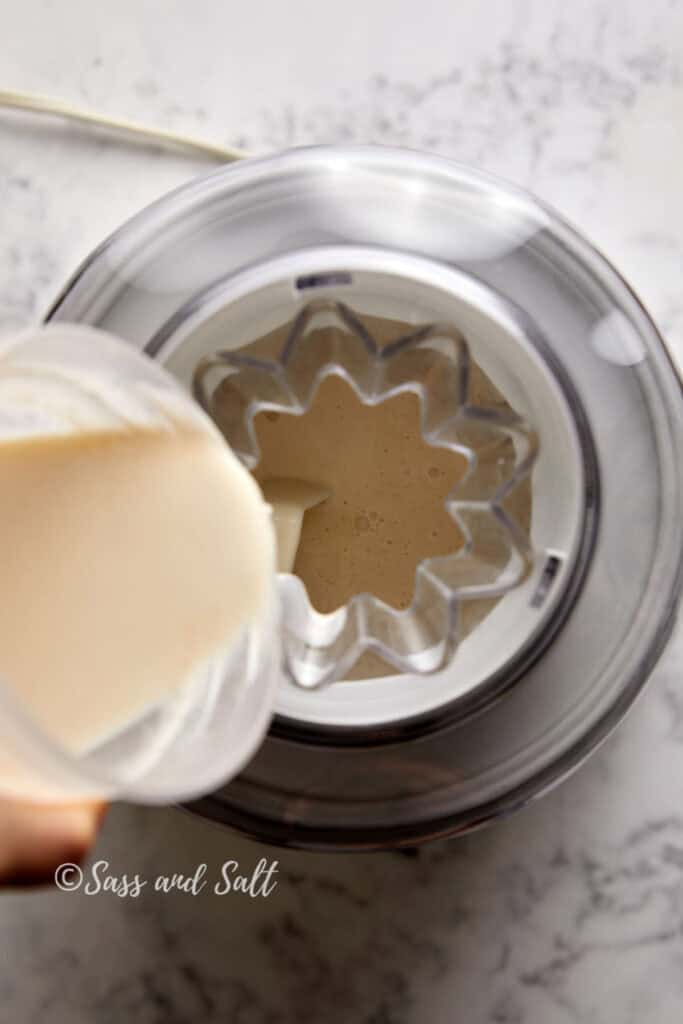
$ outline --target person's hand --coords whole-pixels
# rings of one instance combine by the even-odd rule
[[[63,863],[79,863],[87,853],[94,840],[106,808],[105,804],[96,802],[65,804],[39,804],[9,801],[0,801],[0,884],[38,884],[52,881],[56,868]]]

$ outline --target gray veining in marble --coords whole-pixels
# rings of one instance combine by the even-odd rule
[[[0,895],[0,1020],[21,1024],[233,1022],[237,1024],[461,1024],[679,1024],[683,1012],[683,638],[680,628],[646,691],[620,729],[582,769],[552,795],[492,829],[408,855],[325,856],[269,850],[173,810],[112,809],[92,860],[107,859],[113,874],[191,872],[203,861],[212,877],[229,858],[250,871],[262,855],[279,861],[278,886],[269,898],[142,893],[138,899],[51,891]],[[0,0],[0,84],[59,95],[103,110],[265,151],[277,146],[323,141],[368,140],[425,147],[481,166],[533,189],[591,236],[636,286],[683,364],[683,3],[678,0],[576,0],[375,2],[369,11],[357,0],[336,8],[306,0],[287,6],[260,0],[249,5],[121,0],[114,5]],[[79,128],[0,112],[0,333],[37,319],[80,259],[112,229],[147,202],[206,168],[200,162],[128,145]]]

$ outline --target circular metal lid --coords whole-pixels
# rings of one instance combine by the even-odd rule
[[[656,329],[633,294],[601,256],[552,213],[521,191],[447,161],[411,152],[370,147],[319,147],[244,162],[178,190],[135,217],[92,255],[54,306],[50,318],[92,323],[128,338],[185,374],[179,336],[199,309],[206,323],[207,298],[219,296],[217,310],[230,308],[227,296],[251,279],[242,295],[256,295],[257,284],[319,280],[335,293],[345,282],[334,274],[383,275],[385,295],[418,305],[426,293],[449,295],[450,311],[460,327],[511,371],[517,366],[535,406],[535,425],[545,432],[548,472],[538,485],[549,514],[547,530],[570,509],[565,578],[526,642],[489,672],[473,700],[449,700],[458,676],[458,654],[445,672],[420,678],[423,700],[397,713],[365,714],[348,728],[348,712],[303,708],[307,695],[283,696],[269,736],[253,763],[230,785],[193,805],[198,811],[270,841],[307,847],[364,848],[416,841],[473,826],[517,806],[566,774],[608,733],[636,695],[670,632],[681,584],[683,421],[680,383]],[[525,345],[545,374],[545,386],[521,369]],[[389,704],[402,677],[370,681],[385,688],[372,699]],[[329,688],[338,701],[360,705],[346,681]],[[503,312],[518,333],[495,332],[493,311]],[[552,566],[545,565],[552,596]]]

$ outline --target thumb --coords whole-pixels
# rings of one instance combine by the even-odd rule
[[[99,802],[64,804],[47,804],[0,801],[0,884],[38,884],[51,881],[55,870],[62,862],[78,863],[87,853],[95,838],[107,806]]]

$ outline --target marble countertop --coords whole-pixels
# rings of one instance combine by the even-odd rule
[[[112,808],[92,860],[108,860],[111,876],[189,873],[204,862],[211,880],[232,859],[249,875],[261,857],[278,861],[277,885],[268,897],[154,892],[149,884],[137,898],[114,893],[14,892],[0,896],[0,1018],[22,1024],[229,1022],[236,1024],[423,1024],[613,1024],[679,1024],[683,1000],[683,635],[680,627],[645,692],[621,727],[584,767],[550,796],[489,830],[406,854],[324,856],[267,849],[175,810]],[[525,185],[561,210],[605,251],[638,290],[683,365],[683,3],[678,0],[575,0],[488,0],[327,4],[254,0],[249,5],[128,0],[97,6],[81,0],[1,0],[0,87],[38,91],[104,111],[260,151],[311,141],[380,141],[423,147],[473,163]],[[0,112],[0,333],[37,319],[83,256],[121,221],[157,196],[206,169],[199,161],[130,145],[59,122]]]

